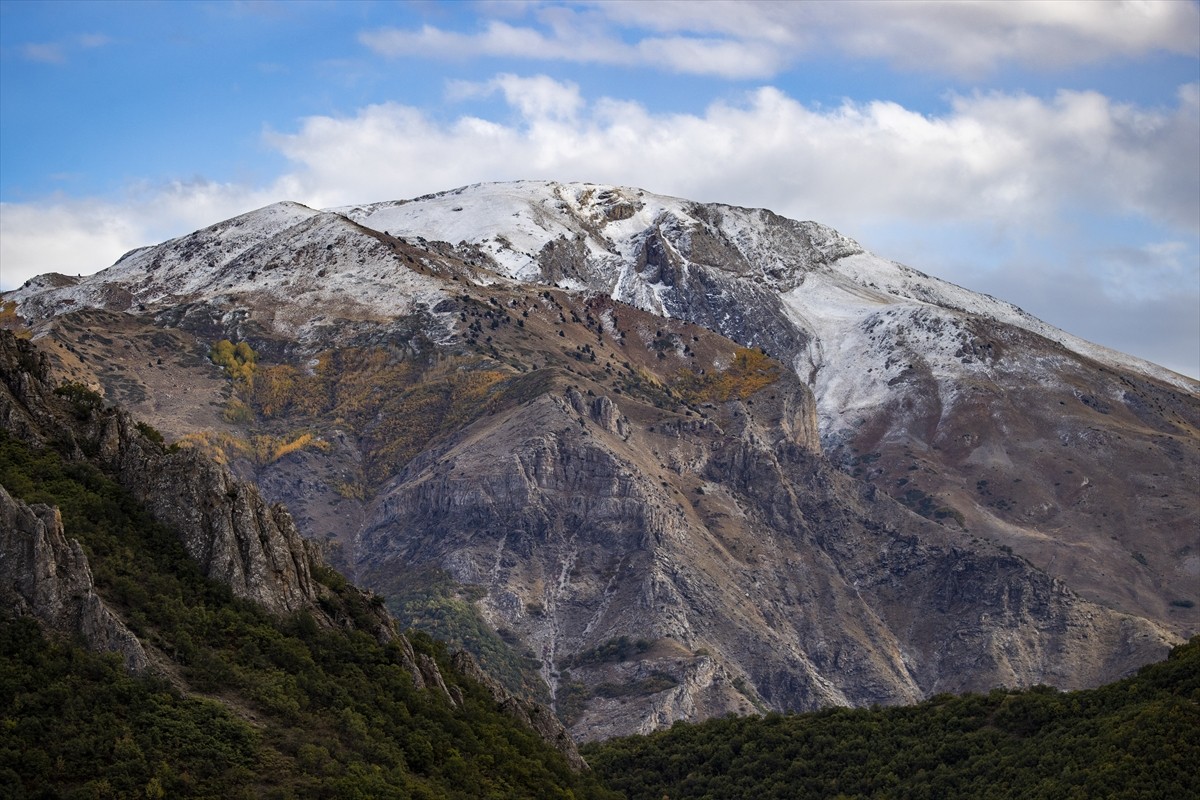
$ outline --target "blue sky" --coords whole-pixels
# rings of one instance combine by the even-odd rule
[[[130,248],[163,240],[280,199],[294,199],[317,207],[409,197],[481,181],[538,178],[611,182],[694,199],[767,207],[783,215],[829,223],[881,255],[1013,302],[1074,334],[1200,376],[1200,7],[1194,2],[715,2],[302,2],[0,2],[0,288],[12,288],[39,272],[89,273],[109,265]]]

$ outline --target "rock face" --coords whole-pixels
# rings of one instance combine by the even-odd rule
[[[398,640],[416,687],[439,691],[452,703],[462,703],[450,693],[437,664],[425,654],[417,656],[380,603],[367,603],[353,620],[337,611],[339,603],[323,603],[332,593],[313,578],[314,569],[325,568],[312,543],[302,539],[287,511],[280,505],[267,506],[253,485],[235,480],[228,469],[214,463],[198,451],[166,449],[122,412],[104,408],[98,397],[77,391],[55,392],[48,383],[48,360],[33,346],[0,329],[0,431],[36,446],[55,445],[70,457],[85,458],[117,479],[155,518],[178,533],[186,549],[207,577],[227,584],[235,594],[278,614],[306,611],[325,625],[364,629],[380,641]],[[145,648],[95,591],[87,559],[78,541],[66,539],[58,509],[16,501],[0,485],[0,604],[6,611],[34,617],[52,632],[82,639],[91,649],[121,653],[127,668],[138,673],[151,666]],[[585,767],[572,741],[546,721],[554,719],[550,710],[510,697],[489,679],[485,684],[521,720],[567,756],[575,768]],[[477,668],[467,674],[482,678]]]
[[[765,210],[696,203],[620,187],[531,182],[471,187],[415,200],[320,211],[282,203],[129,255],[108,271],[78,282],[41,280],[6,296],[51,355],[46,367],[128,403],[172,437],[200,433],[225,446],[234,474],[258,479],[267,497],[293,507],[301,534],[332,543],[340,563],[379,592],[409,596],[434,571],[463,587],[460,593],[542,677],[571,733],[583,739],[644,730],[727,712],[912,701],[935,692],[1048,683],[1066,688],[1099,684],[1162,656],[1169,644],[1200,629],[1200,496],[1200,383],[1059,332],[1011,306],[882,259],[821,224],[783,219]],[[252,530],[253,553],[224,545],[196,557],[245,586],[271,580],[287,603],[305,603],[307,583],[286,526],[213,473],[204,492],[163,510],[221,542],[232,529]],[[97,429],[85,436],[131,484],[150,484],[182,461],[99,443],[123,438]],[[248,342],[260,356],[255,384],[232,382],[204,357],[220,338]],[[291,440],[302,430],[323,445],[277,457],[247,456],[245,442]]]
[[[776,436],[769,399],[734,411],[725,430],[713,422],[633,428],[627,439],[588,419],[580,426],[569,388],[474,428],[459,441],[404,473],[381,497],[359,542],[361,576],[387,590],[420,566],[437,565],[463,583],[487,588],[481,607],[496,627],[517,631],[539,656],[560,707],[581,704],[568,717],[580,739],[664,728],[675,721],[760,709],[810,709],[826,705],[912,702],[934,693],[1023,684],[1090,685],[1165,649],[1171,637],[1151,622],[1092,605],[1015,556],[947,532],[825,465],[807,444]],[[623,636],[645,641],[645,651],[611,658],[595,653]]]
[[[78,541],[66,539],[57,509],[42,505],[30,506],[14,498],[0,485],[0,602],[6,610],[35,618],[48,629],[68,637],[79,637],[93,650],[119,653],[129,671],[142,672],[148,665],[147,656],[140,642],[95,592],[87,559]]]
[[[310,570],[315,556],[314,545],[301,537],[283,505],[268,506],[254,485],[236,480],[228,469],[217,465],[196,450],[185,450],[174,453],[150,453],[127,433],[130,418],[114,414],[103,433],[99,458],[119,476],[122,484],[150,509],[155,518],[178,531],[189,555],[200,565],[206,576],[230,585],[236,595],[256,602],[277,614],[318,609],[319,590]]]

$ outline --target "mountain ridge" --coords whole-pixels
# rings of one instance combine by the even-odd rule
[[[548,223],[552,241],[569,232],[591,236],[587,243],[594,254],[615,255],[592,240],[611,225],[627,228],[644,227],[634,233],[644,233],[663,212],[686,216],[689,209],[710,208],[742,215],[739,225],[743,234],[747,218],[756,216],[794,225],[807,238],[819,260],[844,263],[842,271],[865,292],[881,298],[886,294],[924,304],[970,313],[990,313],[997,319],[1046,337],[1080,353],[1125,368],[1133,368],[1189,391],[1200,391],[1200,382],[1157,365],[1074,337],[1001,300],[966,289],[871,254],[853,240],[817,222],[793,222],[762,208],[750,209],[716,203],[700,203],[650,193],[640,189],[585,183],[562,184],[550,181],[521,181],[501,184],[476,184],[408,200],[335,207],[320,211],[294,201],[280,201],[174,240],[173,247],[186,263],[189,250],[204,233],[228,245],[229,233],[248,226],[243,235],[255,242],[274,237],[316,217],[330,214],[392,239],[407,236],[459,246],[465,244],[481,247],[501,275],[519,281],[549,277],[541,273],[536,252],[520,253],[512,242],[512,228],[503,228],[495,219],[452,225],[449,218],[478,219],[464,210],[473,192],[502,192],[510,204],[491,214],[520,217],[526,205],[536,220],[521,219],[515,229],[536,241],[530,227]],[[131,279],[139,267],[152,274],[159,266],[134,263],[158,247],[138,247],[119,258],[100,281],[66,278],[73,286],[46,288],[38,277],[4,294],[21,305],[34,304],[29,310],[36,317],[56,313],[53,308],[37,308],[36,297],[47,289],[67,289],[53,299],[64,305],[85,303],[117,308],[125,297],[106,298],[100,293],[76,300],[69,290],[81,285],[132,284],[130,300],[160,302],[165,296],[137,295],[137,282]],[[786,293],[795,288],[795,272],[813,267],[811,257],[799,265],[777,263],[765,267],[762,242],[755,242],[743,259],[755,262],[774,290]],[[623,275],[606,277],[613,298],[642,307],[649,302],[644,290],[621,289]],[[570,228],[543,210],[553,202],[574,212]],[[654,213],[625,214],[621,210],[646,197],[652,198]],[[387,211],[407,211],[437,202],[427,215],[389,216]],[[626,257],[635,238],[623,230],[617,233]],[[562,287],[587,291],[597,288],[568,278]],[[567,203],[572,191],[584,197],[599,196],[601,201]],[[226,267],[254,248],[249,244],[219,266]],[[544,193],[508,191],[512,187],[541,187]],[[493,197],[485,193],[476,200],[486,205]],[[207,251],[209,267],[221,259],[218,248],[216,262]],[[379,306],[381,313],[394,313],[397,309]],[[184,296],[198,288],[184,284]],[[591,210],[592,220],[582,219],[582,212]],[[662,301],[656,297],[659,309],[647,309],[663,313]],[[167,280],[181,276],[166,274]],[[501,235],[508,243],[494,239]]]
[[[123,513],[139,507],[175,539],[203,577],[228,588],[230,595],[250,602],[280,622],[304,619],[301,627],[349,636],[359,633],[382,647],[390,646],[414,688],[438,693],[454,708],[463,706],[463,696],[450,691],[439,665],[425,652],[418,652],[384,609],[382,599],[351,584],[327,566],[316,543],[301,538],[287,510],[278,504],[268,507],[253,484],[242,483],[195,448],[166,447],[160,434],[77,384],[49,385],[48,359],[32,345],[0,329],[0,444],[13,443],[51,461],[65,461],[75,469],[71,479],[98,485],[106,478],[126,493],[111,505],[88,508],[90,522],[101,526],[114,505]],[[0,599],[4,618],[32,617],[62,639],[81,639],[91,651],[118,653],[128,671],[168,678],[194,692],[177,674],[189,661],[186,645],[164,646],[176,630],[147,632],[150,626],[142,615],[135,624],[144,644],[114,608],[133,605],[107,571],[103,594],[98,592],[86,552],[77,539],[68,540],[59,508],[17,500],[0,484]],[[545,708],[512,695],[476,667],[468,654],[457,654],[450,662],[454,671],[483,685],[503,713],[537,734],[576,771],[588,769],[563,729]],[[30,491],[61,489],[53,479],[43,488],[18,469],[5,474]],[[102,560],[111,555],[112,544],[92,541]],[[147,602],[179,599],[146,597]]]
[[[251,213],[126,257],[110,273],[52,289],[35,282],[4,296],[49,348],[58,370],[127,402],[172,437],[203,436],[222,445],[235,468],[291,507],[305,535],[341,544],[345,566],[385,593],[431,567],[466,585],[461,596],[534,663],[579,737],[592,738],[738,710],[902,701],[945,689],[1105,680],[1154,657],[1136,630],[1165,644],[1195,630],[1200,544],[1181,533],[1200,518],[1188,481],[1200,464],[1200,384],[1157,368],[1069,349],[1013,308],[867,254],[836,231],[754,210],[683,201],[617,187],[532,182],[469,187],[416,200],[318,211],[287,204]],[[205,357],[219,338],[247,343],[258,357],[252,382],[217,370]],[[615,661],[578,660],[623,636],[650,648]],[[302,442],[313,441],[271,458],[246,455],[254,441]]]

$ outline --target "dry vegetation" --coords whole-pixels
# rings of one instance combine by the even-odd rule
[[[212,360],[227,369],[237,393],[226,406],[226,417],[230,422],[250,423],[258,419],[268,425],[293,429],[283,434],[255,434],[245,442],[227,439],[216,442],[228,455],[248,457],[261,467],[305,447],[329,447],[310,432],[295,432],[296,427],[320,429],[332,425],[349,428],[359,438],[366,455],[369,476],[380,480],[393,473],[436,438],[465,426],[500,403],[505,380],[513,376],[480,357],[466,356],[419,358],[392,349],[348,347],[325,351],[315,358],[307,370],[291,364],[263,364],[249,345],[222,340],[213,347]]]
[[[702,374],[690,369],[680,370],[671,387],[687,402],[723,402],[733,399],[744,399],[776,382],[779,377],[779,365],[760,350],[740,348],[735,353],[733,362],[728,369]]]
[[[0,328],[12,330],[17,337],[26,339],[30,338],[31,333],[25,325],[25,320],[16,313],[17,303],[13,301],[0,302]]]

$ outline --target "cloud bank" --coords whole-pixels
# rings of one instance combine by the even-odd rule
[[[928,117],[890,102],[847,103],[832,109],[812,109],[769,86],[749,92],[740,103],[714,103],[703,115],[653,114],[640,105],[606,97],[588,103],[575,86],[548,78],[502,75],[485,84],[454,86],[455,95],[500,93],[517,118],[505,124],[466,115],[441,125],[412,107],[390,103],[372,105],[347,118],[311,117],[295,133],[271,133],[268,140],[297,167],[291,176],[308,196],[337,203],[403,196],[457,186],[484,175],[497,180],[525,178],[583,179],[635,185],[694,198],[770,206],[781,213],[830,220],[849,226],[885,219],[993,221],[1003,228],[1052,224],[1068,208],[1117,215],[1145,215],[1195,233],[1200,225],[1200,86],[1182,86],[1175,108],[1148,109],[1115,103],[1093,92],[1061,92],[1049,102],[1025,95],[991,93],[954,98],[949,114]]]
[[[933,2],[926,0],[861,0],[857,2],[753,2],[749,0],[708,0],[699,14],[691,2],[606,1],[561,6],[550,2],[488,6],[496,16],[508,11],[522,20],[517,25],[494,17],[472,32],[454,31],[427,25],[416,29],[387,27],[361,33],[359,41],[383,56],[457,59],[496,57],[623,66],[648,66],[676,72],[738,79],[771,77],[805,57],[828,54],[883,61],[905,70],[974,77],[1013,63],[1047,69],[1089,65],[1116,57],[1134,58],[1158,51],[1191,55],[1200,49],[1200,11],[1195,4],[1168,0],[1033,0]]]

